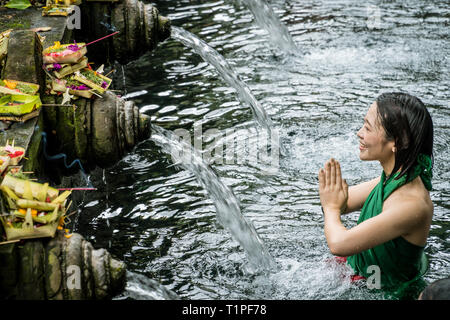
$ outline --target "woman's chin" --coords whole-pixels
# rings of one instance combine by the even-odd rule
[[[359,156],[360,160],[365,161],[370,160],[366,152],[364,151],[366,150],[360,150],[360,152]]]

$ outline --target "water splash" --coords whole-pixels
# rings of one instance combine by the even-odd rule
[[[298,49],[287,28],[280,20],[269,4],[264,0],[242,0],[248,9],[251,11],[255,18],[257,24],[263,29],[268,32],[270,38],[272,42],[276,44],[283,52],[291,54],[297,54],[299,50]]]
[[[249,105],[258,124],[262,127],[267,130],[270,135],[271,132],[272,122],[261,105],[254,96],[248,86],[241,80],[228,63],[223,56],[205,42],[193,34],[182,28],[172,26],[171,36],[185,45],[191,48],[207,62],[216,68],[222,78],[232,87],[236,90],[240,101]]]
[[[176,165],[179,165],[194,174],[202,186],[208,193],[215,206],[217,218],[219,223],[230,231],[234,239],[238,241],[246,253],[250,263],[247,270],[248,272],[269,271],[276,269],[276,264],[264,245],[251,222],[247,221],[241,212],[238,200],[233,193],[219,178],[214,172],[211,167],[204,162],[201,156],[195,149],[178,139],[173,133],[153,124],[152,126],[152,135],[151,139],[166,153],[171,155]]]
[[[180,298],[177,294],[167,288],[155,280],[149,278],[144,275],[128,271],[126,272],[127,279],[125,291],[119,296],[114,298],[117,300],[131,299],[138,300],[179,300]]]
[[[146,94],[149,92],[146,90],[138,90],[140,91],[133,92],[125,95],[121,97],[121,98],[125,100],[128,99],[135,98]]]

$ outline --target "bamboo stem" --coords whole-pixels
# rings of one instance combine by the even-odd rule
[[[114,68],[113,70],[112,70],[105,75],[103,76],[107,77],[112,73],[116,71]]]
[[[71,206],[73,201],[71,200],[68,206],[67,207],[66,209],[65,207],[65,212],[67,212]]]
[[[76,105],[72,104],[73,105],[67,104],[42,104],[42,106],[49,107],[55,107],[62,106],[73,107]]]
[[[0,242],[0,245],[8,244],[18,242],[20,241],[20,239],[18,240],[12,240],[8,241]]]
[[[68,218],[73,215],[77,213],[79,211],[76,210],[74,211],[73,211],[64,217]]]
[[[92,93],[98,97],[102,98],[104,97],[94,91],[92,89],[91,93]]]

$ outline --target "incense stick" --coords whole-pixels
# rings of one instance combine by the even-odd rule
[[[117,31],[113,33],[98,39],[84,45],[79,48],[81,48],[85,47],[89,45],[97,42],[107,38],[116,34],[120,32],[118,31]]]
[[[58,188],[58,190],[63,191],[67,190],[74,191],[72,190],[78,191],[93,190],[97,190],[97,188]]]

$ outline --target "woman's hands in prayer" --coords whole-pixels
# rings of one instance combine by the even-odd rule
[[[320,199],[324,213],[331,212],[336,212],[343,213],[346,209],[348,197],[348,186],[344,178],[342,179],[341,171],[339,162],[332,158],[326,162],[324,168],[319,169],[319,191]]]

